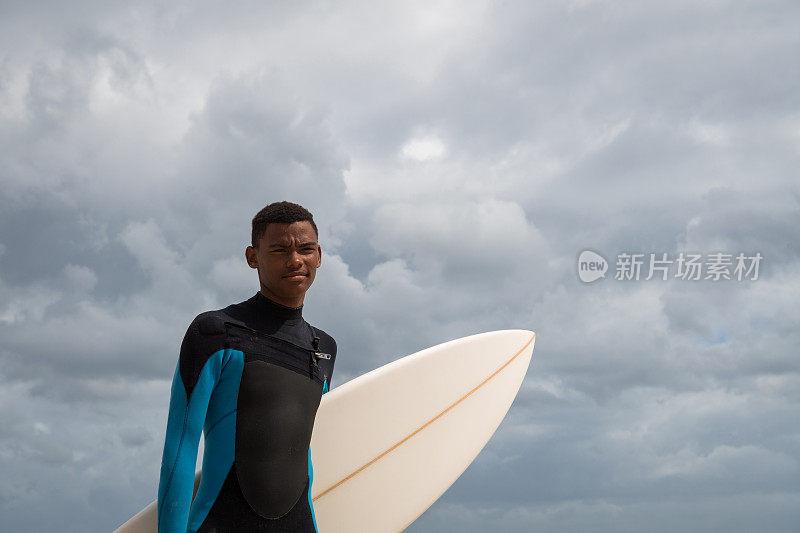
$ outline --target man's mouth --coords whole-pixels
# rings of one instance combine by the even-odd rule
[[[298,280],[303,278],[307,276],[307,274],[303,272],[295,272],[283,276],[283,278],[291,280]]]

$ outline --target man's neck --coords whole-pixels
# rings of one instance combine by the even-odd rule
[[[256,294],[255,301],[259,308],[259,313],[264,313],[275,318],[285,319],[301,319],[303,306],[301,305],[294,307],[288,306],[266,295],[261,290]]]
[[[266,298],[272,302],[277,304],[281,306],[293,309],[297,309],[303,306],[304,299],[304,295],[302,295],[298,298],[290,301],[284,300],[278,298],[273,294],[269,292],[266,288],[262,286],[259,292]]]

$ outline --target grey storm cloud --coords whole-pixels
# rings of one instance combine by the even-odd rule
[[[257,288],[255,274],[244,262],[252,215],[272,200],[290,199],[311,209],[319,226],[324,261],[304,307],[305,318],[333,334],[340,348],[334,386],[402,355],[461,336],[497,329],[524,328],[538,332],[531,368],[510,413],[484,451],[448,492],[409,529],[415,531],[794,531],[800,507],[798,430],[800,318],[800,192],[796,177],[800,152],[798,6],[791,2],[640,3],[581,0],[568,2],[298,3],[237,5],[77,2],[69,8],[10,2],[0,8],[0,401],[0,512],[9,530],[109,531],[155,498],[171,380],[184,330],[195,314],[250,297]],[[764,257],[758,280],[614,280],[615,257],[620,253],[759,253]],[[576,258],[583,249],[594,249],[611,263],[606,279],[583,285],[576,274]]]

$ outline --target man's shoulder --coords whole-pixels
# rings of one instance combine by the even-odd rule
[[[225,332],[225,322],[242,323],[242,318],[248,311],[247,306],[250,300],[246,300],[241,302],[231,304],[223,308],[212,310],[202,312],[195,317],[189,325],[189,329],[195,328],[197,333],[201,335],[219,335]]]
[[[199,314],[192,320],[187,329],[182,346],[182,356],[204,359],[224,347],[226,328],[225,323],[235,321],[226,311],[225,309],[206,311]]]
[[[225,323],[228,319],[225,313],[220,310],[201,312],[194,318],[187,329],[180,351],[179,364],[181,379],[185,387],[187,398],[191,395],[200,375],[208,360],[226,347],[226,330]]]
[[[225,332],[225,322],[229,319],[224,310],[212,310],[200,313],[195,317],[189,327],[191,331],[193,327],[197,334],[205,336],[212,336],[221,334]]]

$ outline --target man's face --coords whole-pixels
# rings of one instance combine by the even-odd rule
[[[261,292],[272,300],[289,307],[299,307],[303,302],[305,294],[314,281],[316,270],[321,265],[321,249],[317,242],[317,238],[309,221],[304,221],[288,224],[269,223],[256,248],[248,246],[246,250],[246,258],[250,267],[258,270]]]

